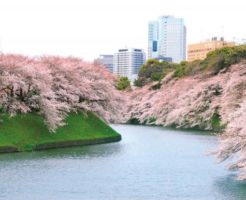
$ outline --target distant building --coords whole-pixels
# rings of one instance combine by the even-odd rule
[[[130,48],[126,48],[122,49],[119,49],[117,53],[114,54],[113,63],[113,73],[118,75],[127,77],[132,81],[137,78],[137,77],[139,70],[146,60],[144,51],[142,49]]]
[[[224,41],[224,38],[217,39],[217,37],[213,37],[212,39],[204,42],[193,44],[188,45],[188,61],[201,60],[205,59],[207,55],[207,53],[216,49],[218,49],[224,47],[230,47],[235,46],[235,42],[228,42]]]
[[[100,55],[99,58],[98,58],[94,61],[104,66],[111,72],[113,73],[113,55]]]
[[[173,16],[160,16],[157,21],[153,21],[149,22],[148,33],[148,58],[153,58],[164,57],[171,58],[173,62],[178,63],[184,60],[186,60],[186,28],[184,24],[184,20],[181,18],[176,18]]]
[[[237,38],[234,37],[233,40],[234,41],[236,45],[246,45],[246,39],[244,38],[239,38],[241,39]]]
[[[157,58],[159,56],[158,47],[159,29],[159,25],[158,21],[151,21],[150,23],[149,21],[148,32],[148,56],[149,60],[151,58]]]

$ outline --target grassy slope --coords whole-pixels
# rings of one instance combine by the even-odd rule
[[[64,126],[57,129],[56,133],[49,133],[47,128],[43,122],[43,118],[37,114],[31,113],[23,115],[18,115],[14,118],[10,118],[6,115],[2,115],[0,118],[2,120],[0,123],[0,147],[7,146],[13,146],[17,147],[20,151],[27,150],[32,150],[32,146],[33,147],[38,144],[42,144],[54,142],[68,141],[81,140],[94,139],[110,137],[119,136],[119,134],[101,120],[94,115],[89,113],[87,117],[81,113],[77,114],[71,114],[66,120],[67,125]]]

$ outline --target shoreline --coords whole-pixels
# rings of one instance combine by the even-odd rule
[[[121,135],[116,135],[118,136],[113,136],[101,138],[91,139],[72,140],[68,141],[49,142],[41,144],[39,144],[35,145],[32,149],[28,150],[21,150],[14,146],[0,146],[0,154],[5,153],[27,152],[34,151],[42,151],[52,149],[64,148],[84,146],[94,145],[99,144],[103,144],[117,142],[121,141],[122,138]]]
[[[20,114],[16,116],[11,118],[7,115],[2,115],[2,119],[4,122],[0,127],[0,153],[23,152],[39,151],[49,149],[70,147],[77,146],[81,146],[116,142],[121,140],[121,135],[111,128],[111,127],[98,117],[92,113],[88,113],[85,115],[82,113],[72,113],[64,120],[66,125],[62,126],[57,129],[55,133],[50,133],[46,125],[43,121],[43,117],[35,113],[28,113],[26,114]]]

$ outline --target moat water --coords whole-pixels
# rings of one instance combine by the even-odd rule
[[[5,154],[0,154],[0,199],[7,200],[123,200],[246,200],[246,182],[235,181],[235,173],[227,171],[225,165],[220,165],[216,164],[214,157],[205,155],[210,150],[216,147],[216,137],[199,132],[193,132],[166,129],[158,127],[154,127],[123,125],[112,125],[115,130],[122,134],[122,142],[91,146],[61,149],[51,150],[39,152],[25,153]]]

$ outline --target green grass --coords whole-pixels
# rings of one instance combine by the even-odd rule
[[[17,147],[19,151],[28,151],[32,150],[36,145],[57,142],[61,142],[81,140],[87,140],[100,139],[110,137],[117,137],[120,135],[116,132],[109,126],[100,119],[91,113],[88,113],[86,117],[83,113],[74,114],[74,113],[69,115],[66,119],[67,125],[58,128],[55,133],[50,133],[47,128],[43,121],[42,117],[34,113],[30,113],[26,114],[21,114],[11,118],[5,114],[0,115],[0,147],[10,146]]]

